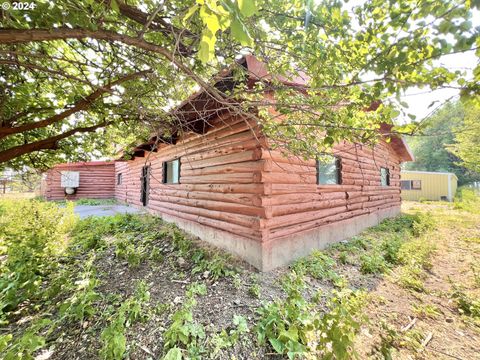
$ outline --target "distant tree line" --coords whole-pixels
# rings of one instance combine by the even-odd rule
[[[452,103],[448,103],[441,108],[423,124],[418,136],[409,137],[408,142],[416,158],[415,162],[405,164],[405,169],[421,171],[437,171],[452,172],[457,175],[460,185],[471,183],[480,180],[480,109],[469,103],[464,104],[459,101]]]

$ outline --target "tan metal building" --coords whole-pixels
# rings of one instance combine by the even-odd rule
[[[401,180],[400,184],[401,188],[401,194],[402,200],[407,200],[416,201],[424,199],[424,200],[441,201],[453,201],[457,187],[458,178],[454,173],[440,172],[414,171],[409,171],[401,170]]]

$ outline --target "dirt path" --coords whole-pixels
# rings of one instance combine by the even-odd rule
[[[457,285],[461,287],[461,292],[469,295],[471,299],[480,299],[480,290],[472,269],[479,266],[480,254],[480,216],[452,209],[447,205],[428,205],[407,203],[404,212],[430,211],[437,220],[437,228],[431,241],[435,244],[436,249],[432,261],[432,267],[426,274],[423,293],[401,288],[395,281],[394,274],[385,278],[372,293],[372,301],[367,311],[370,319],[370,326],[364,328],[358,340],[361,357],[404,359],[480,359],[480,328],[471,317],[463,316],[459,311],[457,300],[451,295]]]

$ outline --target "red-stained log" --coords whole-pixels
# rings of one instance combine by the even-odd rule
[[[115,198],[115,162],[102,162],[92,162],[78,163],[60,164],[52,168],[46,172],[45,186],[43,190],[43,196],[48,200],[75,200],[85,198],[100,199]],[[79,186],[75,194],[71,195],[67,195],[61,185],[61,171],[70,171],[79,172]]]

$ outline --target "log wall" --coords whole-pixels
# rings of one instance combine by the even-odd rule
[[[342,143],[334,147],[334,153],[342,158],[342,185],[316,185],[316,164],[314,160],[308,161],[283,156],[280,152],[268,150],[268,144],[255,123],[235,118],[218,118],[214,124],[214,129],[204,135],[189,135],[175,145],[163,146],[159,150],[126,162],[116,162],[116,173],[123,173],[123,184],[116,188],[115,195],[118,200],[140,207],[141,170],[144,165],[151,166],[149,201],[147,210],[225,231],[232,234],[262,242],[268,242],[342,220],[390,209],[400,205],[400,158],[387,143],[381,142],[373,149],[363,145]],[[170,160],[181,157],[180,184],[162,184],[162,162]],[[380,171],[381,166],[390,169],[390,186],[381,186]]]
[[[60,164],[47,171],[42,191],[44,197],[48,200],[74,200],[84,198],[100,199],[115,198],[115,162],[87,162]],[[61,171],[77,171],[80,173],[79,186],[76,193],[72,195],[66,195],[61,185]]]
[[[334,154],[341,158],[342,167],[341,176],[342,180],[340,185],[316,185],[316,164],[314,160],[306,161],[296,158],[288,158],[277,151],[266,151],[262,152],[262,158],[266,163],[265,169],[261,175],[266,187],[263,203],[267,215],[266,226],[268,234],[267,242],[339,221],[400,206],[400,158],[387,143],[382,142],[373,148],[364,145],[343,143],[334,147]],[[390,186],[381,186],[380,167],[388,168],[390,172]]]
[[[153,212],[167,215],[226,231],[244,237],[258,241],[262,241],[263,221],[266,217],[262,201],[264,187],[260,180],[265,161],[262,160],[262,146],[265,142],[256,125],[250,121],[238,118],[226,118],[220,117],[213,122],[214,129],[203,135],[188,135],[178,141],[176,145],[161,146],[158,152],[146,152],[144,157],[140,157],[124,162],[117,162],[116,173],[122,173],[123,184],[116,188],[115,196],[119,200],[138,207],[142,206],[140,199],[142,166],[150,165],[150,189],[147,209]],[[180,184],[162,184],[162,162],[172,160],[181,157]]]

